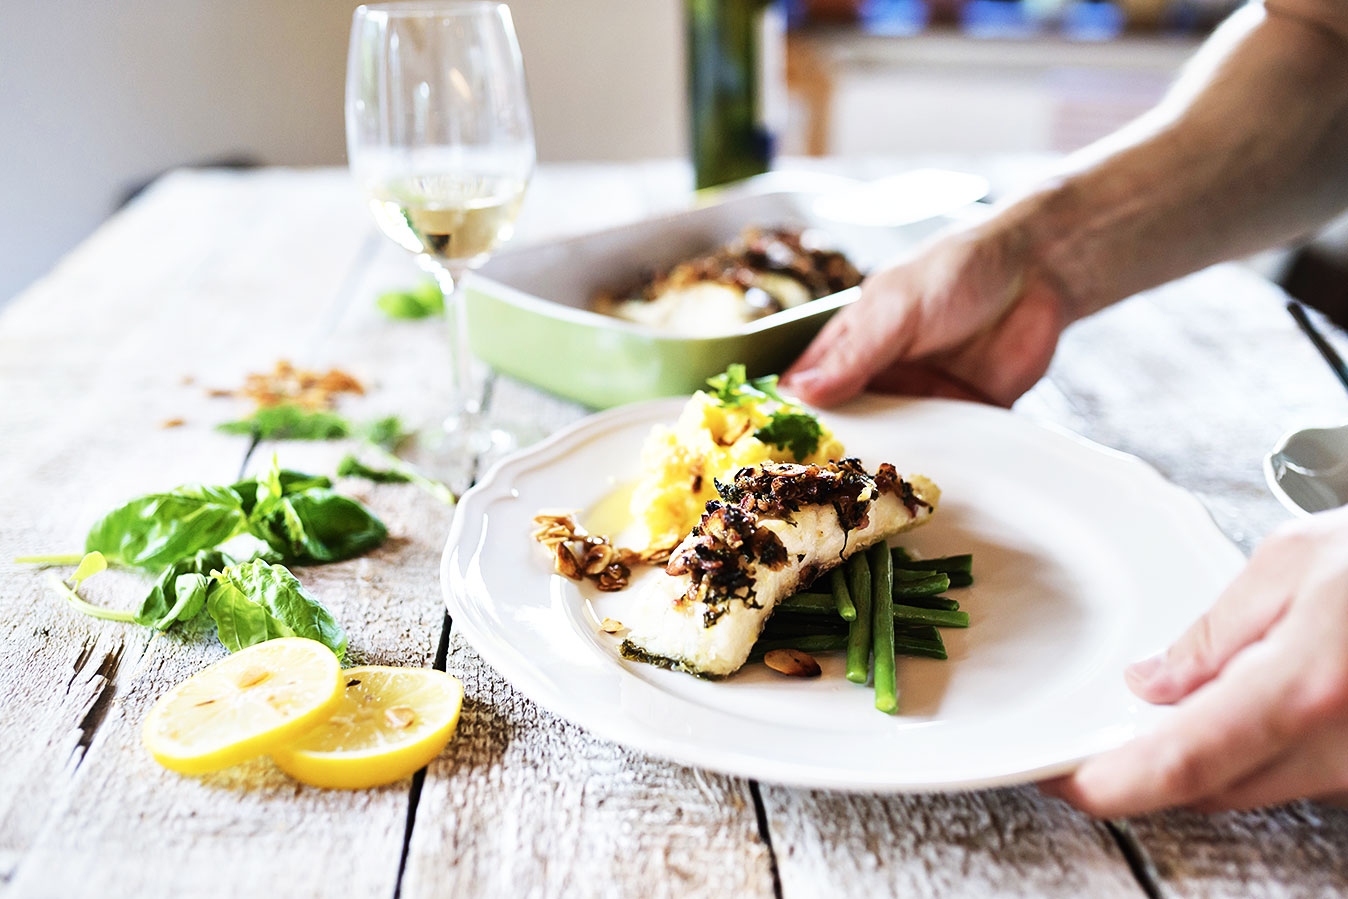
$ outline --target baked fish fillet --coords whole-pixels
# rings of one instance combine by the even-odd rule
[[[699,524],[674,550],[663,574],[645,582],[621,617],[628,634],[621,648],[625,657],[710,678],[727,677],[743,665],[776,604],[855,553],[927,520],[935,509],[941,491],[923,476],[900,477],[892,465],[885,463],[871,476],[855,458],[821,466],[766,462],[737,470],[730,484],[716,483],[720,499],[709,502]]]

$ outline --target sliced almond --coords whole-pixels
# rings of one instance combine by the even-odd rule
[[[624,629],[624,625],[619,621],[606,617],[600,624],[600,628],[605,632],[611,634],[615,634]]]
[[[764,663],[770,668],[784,675],[792,677],[817,677],[821,675],[821,668],[815,659],[809,654],[799,650],[787,648],[768,651],[764,657]]]
[[[399,706],[389,707],[385,711],[384,716],[389,725],[400,729],[409,727],[415,720],[415,713],[413,709],[407,706]]]

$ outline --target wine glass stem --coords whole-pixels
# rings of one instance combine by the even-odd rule
[[[466,300],[460,285],[463,272],[452,271],[437,263],[431,263],[432,272],[444,295],[446,307],[446,319],[450,339],[452,384],[454,411],[446,425],[452,428],[459,427],[478,418],[482,411],[480,386],[476,383],[468,334]]]

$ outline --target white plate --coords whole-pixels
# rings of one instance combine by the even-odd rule
[[[932,523],[897,541],[926,556],[973,552],[976,584],[953,593],[973,618],[969,630],[943,630],[950,660],[899,659],[901,715],[892,718],[873,709],[873,691],[844,680],[840,658],[824,657],[824,677],[809,681],[781,678],[762,666],[749,666],[727,681],[711,682],[621,659],[618,640],[597,627],[604,616],[621,620],[625,593],[603,594],[553,575],[544,551],[529,539],[532,516],[544,509],[590,509],[637,473],[640,446],[653,423],[673,421],[683,401],[661,400],[600,413],[497,466],[459,503],[442,562],[442,584],[454,626],[514,686],[551,711],[613,741],[675,761],[760,780],[809,787],[911,792],[1012,784],[1068,771],[1084,758],[1122,743],[1166,712],[1133,698],[1120,677],[1124,664],[1163,648],[1206,608],[1244,560],[1195,499],[1141,462],[998,409],[948,401],[868,397],[826,415],[849,451],[870,466],[890,460],[903,472],[924,472],[943,488],[943,501]]]

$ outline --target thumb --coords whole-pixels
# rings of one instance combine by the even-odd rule
[[[861,298],[837,313],[783,376],[783,384],[808,404],[822,407],[836,405],[861,393],[872,379],[898,358],[905,343],[901,338],[911,327],[911,310],[905,302],[881,303],[874,282],[863,284]]]
[[[1214,678],[1237,652],[1260,639],[1284,613],[1291,597],[1286,570],[1273,565],[1261,564],[1257,556],[1225,590],[1211,609],[1203,615],[1165,652],[1131,665],[1125,671],[1125,678],[1133,692],[1154,704],[1177,702]]]

